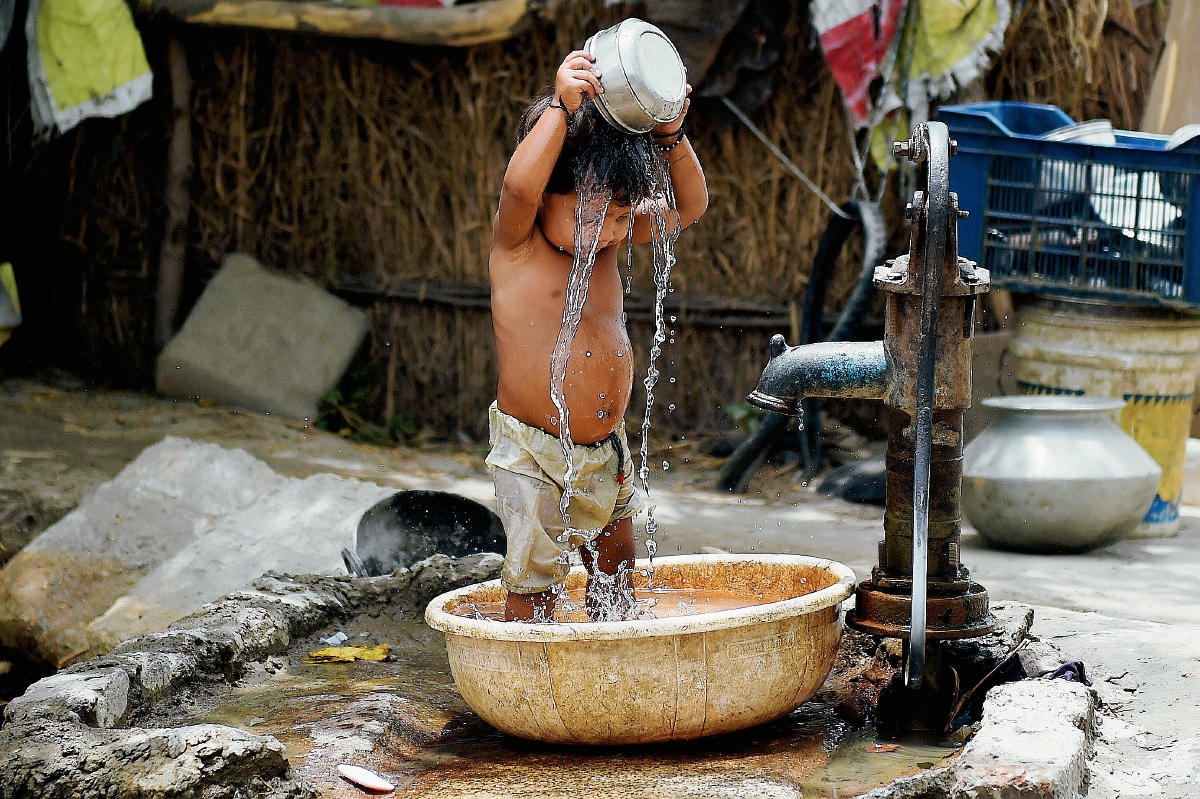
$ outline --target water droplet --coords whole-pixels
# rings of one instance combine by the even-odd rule
[[[624,355],[623,351],[622,350],[618,350],[616,354],[617,354],[618,357],[623,357]]]
[[[662,463],[662,467],[664,471],[668,470],[670,467],[670,465],[668,461],[664,460]]]
[[[677,406],[673,403],[668,404],[668,410],[673,413]]]
[[[597,396],[599,396],[599,399],[604,399],[606,398],[606,394],[605,393],[601,393]]]
[[[671,377],[670,379],[669,377],[669,382],[673,384],[676,383],[676,379],[675,377]]]
[[[605,413],[603,410],[599,410],[598,412],[597,410],[597,417],[601,419],[605,418]]]
[[[677,320],[677,316],[672,314],[669,318],[672,323],[675,323]]]
[[[585,354],[586,357],[590,357],[592,356],[592,352],[590,351],[586,351]]]

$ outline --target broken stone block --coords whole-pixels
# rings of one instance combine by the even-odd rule
[[[953,769],[952,796],[1006,799],[1027,796],[1048,799],[1069,799],[1084,795],[1087,776],[1087,762],[1095,732],[1095,694],[1084,685],[1063,680],[1035,679],[999,685],[988,692],[980,729],[964,749]]]
[[[369,329],[366,314],[314,285],[271,273],[248,255],[237,253],[227,256],[177,334],[158,356],[155,385],[160,393],[184,397],[201,397],[237,407],[299,419],[314,418],[320,398],[336,385]]]
[[[0,570],[0,644],[22,650],[34,658],[60,667],[91,654],[86,625],[150,572],[207,531],[216,518],[246,507],[282,479],[265,464],[241,451],[169,437],[146,450],[114,478],[83,500],[79,507],[38,536]]]
[[[165,629],[168,625],[269,571],[296,574],[344,574],[341,549],[354,546],[355,532],[362,515],[375,504],[395,493],[394,489],[320,473],[305,479],[284,478],[250,504],[215,521],[209,530],[155,568],[90,625],[89,632],[97,649],[107,649],[133,635]]]

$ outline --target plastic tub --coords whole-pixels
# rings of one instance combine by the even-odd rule
[[[476,713],[498,729],[523,738],[562,744],[612,745],[691,739],[735,731],[781,718],[810,697],[824,681],[834,664],[842,627],[841,603],[852,593],[856,579],[848,567],[829,560],[793,555],[697,555],[656,558],[654,576],[655,585],[729,591],[763,598],[764,603],[738,609],[679,617],[621,622],[528,624],[464,617],[451,612],[463,603],[502,600],[506,593],[497,581],[470,586],[436,597],[426,609],[426,622],[445,633],[451,670],[460,693]],[[567,577],[568,587],[581,587],[587,576],[578,568]]]

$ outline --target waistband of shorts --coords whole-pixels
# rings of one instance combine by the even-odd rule
[[[544,436],[558,442],[560,438],[540,428],[528,424],[506,413],[498,408],[498,401],[493,401],[489,408],[489,413],[494,413],[499,416],[504,424],[512,426]],[[625,433],[625,423],[623,419],[614,430],[606,437],[593,443],[585,444],[574,442],[574,446],[597,449],[607,444],[620,448],[620,437]]]

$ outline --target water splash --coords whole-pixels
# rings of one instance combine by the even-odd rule
[[[569,534],[574,531],[570,528],[569,502],[575,491],[574,484],[578,474],[574,459],[574,445],[570,431],[570,410],[565,400],[564,385],[571,345],[578,330],[592,275],[602,227],[612,196],[611,191],[597,187],[592,176],[586,174],[581,186],[575,219],[573,260],[567,283],[562,321],[551,359],[551,399],[559,413],[558,424],[559,439],[566,463],[563,494],[560,501],[560,511]]]
[[[628,297],[632,292],[633,272],[634,238],[635,221],[636,215],[631,213],[629,219],[629,224],[627,240],[625,293]]]
[[[572,342],[578,330],[592,275],[601,231],[612,197],[612,191],[597,180],[595,171],[585,170],[577,181],[579,196],[575,219],[573,260],[567,284],[562,322],[551,358],[551,398],[559,414],[557,421],[560,442],[566,463],[563,494],[559,504],[567,536],[577,532],[590,540],[596,531],[572,529],[569,511],[570,499],[577,494],[574,485],[578,475],[574,460],[574,445],[570,431],[570,413],[563,390]],[[660,376],[655,364],[667,337],[663,305],[670,288],[670,272],[675,263],[674,243],[681,233],[668,161],[659,153],[653,153],[645,162],[646,173],[652,188],[649,198],[636,211],[648,216],[653,257],[653,273],[655,288],[655,327],[646,378],[643,382],[646,389],[646,406],[642,426],[640,480],[643,493],[649,495],[648,478],[649,433],[654,387]],[[657,545],[654,539],[657,528],[653,503],[647,505],[647,548],[652,572]],[[631,213],[626,258],[626,294],[632,287],[633,239],[636,213]]]
[[[675,211],[676,206],[673,188],[668,172],[663,182],[664,192],[662,201],[652,202],[649,209],[655,292],[655,305],[654,314],[655,326],[646,377],[643,382],[646,392],[646,403],[642,426],[640,480],[643,492],[649,497],[649,435],[655,386],[660,374],[655,364],[667,335],[664,314],[664,300],[670,288],[670,273],[675,263],[674,244],[680,233],[679,217]],[[646,546],[652,574],[654,556],[657,550],[656,534],[658,525],[654,517],[655,504],[647,503]]]

